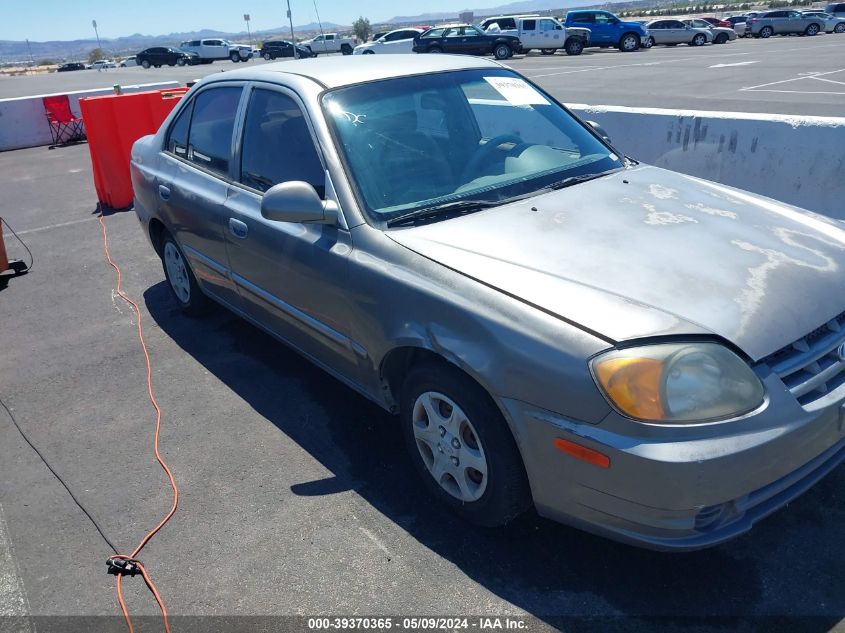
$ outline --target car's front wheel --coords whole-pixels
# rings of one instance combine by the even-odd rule
[[[618,46],[622,52],[632,52],[638,50],[640,46],[640,38],[635,34],[629,33],[621,36]]]
[[[183,58],[179,58],[176,62],[178,66],[185,66],[186,64],[186,60]]]
[[[834,27],[833,31],[838,34],[845,33],[845,22],[841,22],[843,23],[839,23]]]
[[[805,34],[808,36],[814,36],[818,34],[819,30],[820,30],[818,25],[816,24],[811,24],[806,27]]]
[[[655,42],[653,37],[649,36],[646,40],[642,42],[642,47],[646,49],[650,49],[654,46]]]
[[[502,44],[495,45],[493,52],[494,57],[498,60],[503,60],[508,58],[512,55],[511,48],[506,44]]]
[[[715,44],[725,44],[728,40],[728,35],[724,33],[720,33],[714,41]]]
[[[584,49],[584,45],[582,40],[576,39],[571,39],[566,42],[565,47],[565,51],[568,55],[573,56],[580,55]]]
[[[197,316],[206,312],[210,305],[210,301],[199,288],[195,278],[180,248],[171,235],[167,234],[162,241],[160,256],[162,260],[165,276],[172,294],[183,311],[192,316]]]
[[[232,52],[229,57],[230,57],[230,59],[233,63],[237,63],[241,61],[241,59],[240,54],[236,52]]]
[[[526,510],[531,504],[530,490],[521,457],[511,432],[501,413],[486,392],[466,374],[445,362],[420,364],[410,370],[403,386],[400,405],[403,431],[414,465],[429,490],[442,502],[469,521],[482,526],[497,526],[505,524]]]
[[[151,66],[150,62],[147,60],[143,60],[141,63],[142,67],[145,69],[149,69]]]
[[[429,48],[427,52],[430,54],[440,54],[443,52],[439,47],[433,46]]]
[[[773,29],[771,27],[767,26],[761,29],[759,35],[762,38],[766,39],[771,37],[774,33]]]

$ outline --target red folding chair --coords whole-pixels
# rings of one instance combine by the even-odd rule
[[[69,99],[67,95],[42,97],[45,110],[45,114],[49,123],[52,140],[52,147],[62,144],[84,140],[85,136],[83,121],[82,117],[77,117],[70,109]]]

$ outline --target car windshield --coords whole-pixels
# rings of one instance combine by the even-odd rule
[[[357,190],[358,197],[369,217],[379,223],[399,218],[428,215],[435,209],[491,206],[584,178],[595,177],[623,167],[623,160],[554,101],[510,70],[487,68],[391,79],[336,89],[325,94],[322,99],[323,110],[335,133],[344,161]]]

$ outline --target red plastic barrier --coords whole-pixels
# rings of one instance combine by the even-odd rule
[[[130,159],[131,147],[136,140],[146,135],[155,133],[168,115],[189,88],[174,88],[126,94],[82,98],[79,103],[84,121],[93,168],[95,189],[100,203],[115,209],[123,209],[132,206],[134,196],[130,176]]]

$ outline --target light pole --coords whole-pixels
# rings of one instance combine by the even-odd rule
[[[97,24],[96,20],[92,20],[92,25],[95,31],[98,46],[102,51],[98,33]]]
[[[250,23],[250,14],[244,14],[244,20],[246,23],[247,28],[248,32],[248,36],[250,43],[250,49],[254,48],[253,47],[253,42],[251,38]]]
[[[287,0],[287,16],[289,20],[291,35],[291,44],[293,48],[293,58],[298,60],[298,53],[295,40],[291,9],[290,8],[290,0]]]

